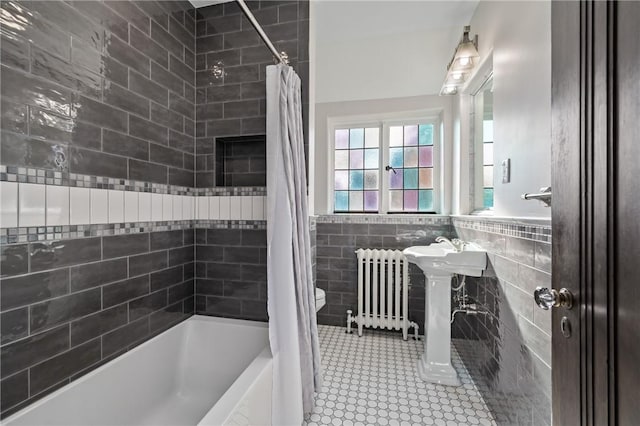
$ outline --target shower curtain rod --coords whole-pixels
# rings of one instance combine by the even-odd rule
[[[247,18],[258,33],[267,47],[269,48],[273,55],[280,63],[287,64],[287,61],[283,57],[277,50],[258,22],[255,17],[246,4],[244,0],[235,0],[240,7]]]

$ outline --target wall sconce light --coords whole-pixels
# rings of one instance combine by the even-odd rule
[[[447,67],[447,74],[439,95],[453,95],[457,94],[458,90],[470,75],[479,57],[477,48],[478,38],[477,34],[472,40],[469,36],[470,30],[470,26],[465,26],[462,39],[456,48],[453,57]]]

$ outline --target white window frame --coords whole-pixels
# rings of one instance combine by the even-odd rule
[[[442,118],[439,110],[438,114],[412,113],[396,114],[377,117],[377,119],[360,117],[333,118],[328,121],[329,152],[327,156],[328,160],[328,205],[330,209],[330,214],[342,214],[401,215],[414,214],[418,215],[441,214],[441,190],[443,157],[442,150]],[[389,164],[389,142],[391,126],[411,125],[414,124],[433,124],[433,212],[408,211],[404,212],[389,211],[389,197],[390,193],[388,173],[393,173],[385,171],[385,166]],[[379,207],[378,212],[335,212],[335,130],[358,128],[369,128],[375,127],[380,128],[379,190]]]

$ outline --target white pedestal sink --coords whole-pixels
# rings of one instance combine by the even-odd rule
[[[426,278],[425,287],[425,334],[424,345],[425,351],[418,364],[419,375],[425,381],[448,385],[459,386],[460,382],[456,372],[451,363],[451,326],[450,322],[451,310],[451,281],[453,274],[461,274],[471,276],[481,276],[487,262],[486,251],[471,243],[464,244],[461,251],[457,251],[453,246],[446,242],[422,246],[409,247],[403,251],[409,262],[414,263],[421,268]]]

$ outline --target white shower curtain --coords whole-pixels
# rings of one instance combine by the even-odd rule
[[[301,104],[300,79],[293,69],[286,65],[281,64],[267,67],[267,255],[269,334],[273,360],[272,425],[301,425],[304,414],[312,411],[314,404],[314,391],[320,388],[320,362],[315,305],[315,297],[312,279],[309,225]]]

